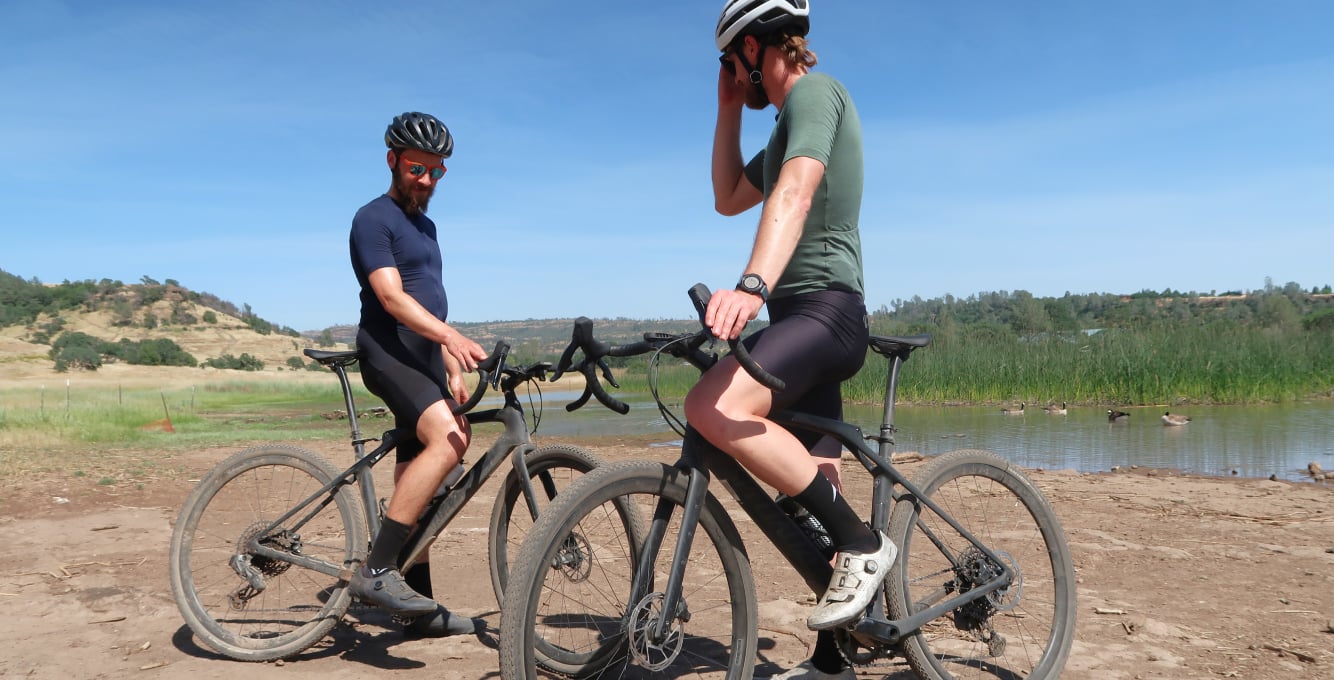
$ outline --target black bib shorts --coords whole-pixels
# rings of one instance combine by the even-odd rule
[[[412,460],[425,448],[415,435],[417,421],[425,410],[438,401],[451,398],[441,346],[405,328],[397,327],[395,332],[373,333],[361,328],[357,336],[357,347],[362,352],[361,371],[363,383],[371,393],[382,399],[395,417],[395,427],[402,428],[409,434],[396,448],[396,460],[401,464]]]
[[[865,361],[869,340],[869,319],[861,294],[837,290],[824,290],[768,301],[771,324],[743,341],[754,359],[768,372],[785,381],[787,389],[773,396],[773,410],[791,410],[827,418],[842,419],[841,383],[857,373]],[[793,428],[792,433],[810,450],[821,437],[819,433]],[[841,452],[817,454],[826,457],[838,457]]]

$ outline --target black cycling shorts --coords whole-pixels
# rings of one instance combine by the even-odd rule
[[[786,389],[773,397],[773,410],[791,410],[834,419],[842,418],[841,383],[856,374],[864,363],[869,341],[868,317],[862,295],[845,291],[824,290],[768,301],[771,324],[743,341],[758,365],[786,383]],[[792,427],[791,432],[809,449],[821,438],[821,434]],[[840,453],[824,456],[837,457]]]
[[[417,422],[424,411],[438,401],[451,398],[441,346],[409,330],[399,327],[396,333],[372,333],[360,328],[357,337],[357,346],[361,353],[360,363],[363,383],[371,393],[382,399],[395,417],[395,427],[403,429],[406,436],[396,449],[396,460],[400,463],[411,461],[425,448],[416,437]]]

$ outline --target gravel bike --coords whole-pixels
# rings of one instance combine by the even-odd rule
[[[785,511],[739,464],[687,427],[679,460],[673,465],[639,460],[603,466],[569,486],[533,525],[514,564],[502,610],[500,657],[502,679],[531,679],[541,671],[576,677],[703,677],[747,680],[753,675],[757,649],[757,601],[749,556],[735,523],[708,485],[715,477],[818,597],[832,577],[829,556],[817,547],[818,536]],[[913,352],[930,344],[930,336],[871,336],[868,348],[889,361],[880,431],[870,436],[852,424],[789,411],[770,415],[775,422],[835,437],[872,476],[871,528],[885,533],[901,551],[877,596],[862,616],[834,631],[840,650],[857,667],[902,655],[921,678],[1057,678],[1074,641],[1076,588],[1071,554],[1058,519],[1038,488],[1016,467],[992,452],[960,450],[935,457],[910,481],[893,466],[895,399],[901,367]],[[615,348],[594,340],[586,318],[577,323],[572,342],[589,361],[653,352],[683,359],[703,371],[716,361],[702,317],[709,291],[700,284],[690,292],[705,331],[677,336],[646,335],[643,341]],[[625,534],[622,518],[626,504],[652,519],[643,542]],[[754,378],[773,389],[783,388],[733,342],[733,354]],[[600,385],[593,388],[602,404],[618,403]],[[582,565],[575,579],[562,566],[574,563]]]
[[[342,618],[354,601],[347,588],[350,577],[364,560],[383,519],[372,474],[373,468],[412,432],[395,429],[384,432],[368,454],[365,445],[378,440],[362,435],[347,370],[358,358],[358,352],[305,349],[305,355],[334,371],[342,387],[355,462],[341,471],[315,452],[289,445],[261,445],[232,455],[206,474],[186,500],[175,523],[169,553],[171,592],[185,621],[200,640],[215,651],[237,660],[260,661],[291,657],[321,640]],[[507,344],[501,342],[479,368],[479,383],[466,402],[454,409],[474,426],[497,422],[505,428],[488,450],[461,477],[430,502],[400,558],[400,566],[414,564],[507,457],[512,463],[492,506],[488,536],[489,568],[498,603],[502,599],[511,561],[535,519],[559,490],[600,464],[593,453],[570,445],[535,446],[530,440],[527,419],[515,391],[521,384],[545,380],[551,363],[506,367]],[[501,408],[471,412],[488,388],[503,393]]]

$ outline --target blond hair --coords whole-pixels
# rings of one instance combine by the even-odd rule
[[[808,40],[803,36],[791,35],[784,40],[774,45],[780,48],[789,64],[807,70],[815,66],[818,62],[818,58],[815,52],[809,48]]]

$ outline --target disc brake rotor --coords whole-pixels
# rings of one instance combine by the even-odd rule
[[[641,667],[653,671],[660,671],[670,666],[680,653],[685,638],[681,618],[673,617],[668,623],[668,630],[657,631],[664,595],[660,593],[651,593],[642,599],[633,609],[630,617],[629,644],[632,657]]]
[[[570,532],[552,560],[551,568],[561,571],[570,582],[581,582],[587,579],[592,569],[592,548],[585,536],[577,532]]]

